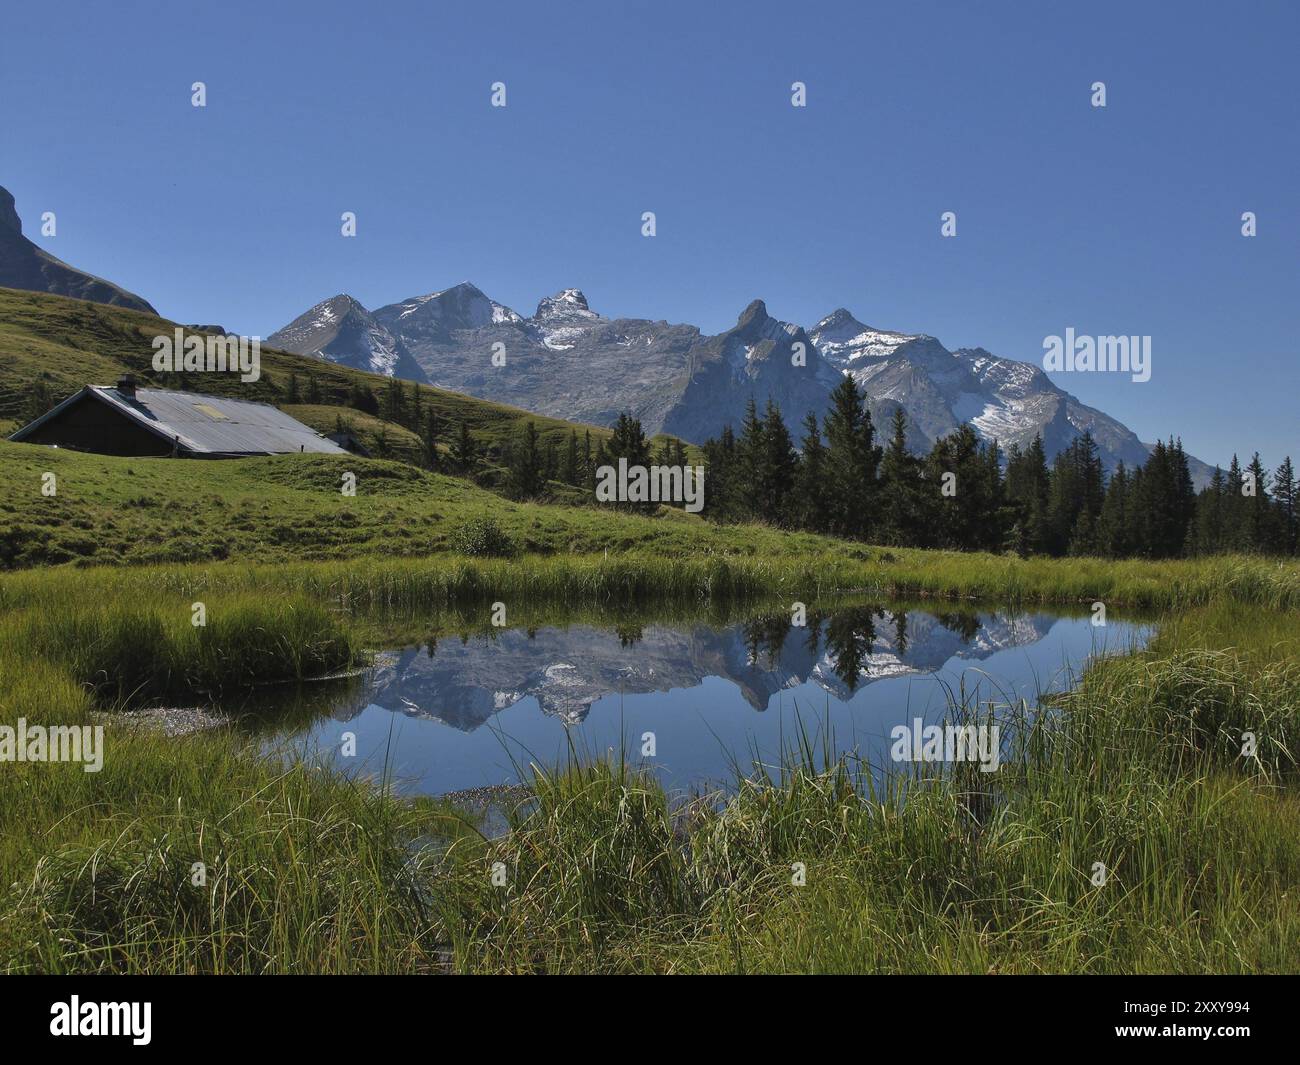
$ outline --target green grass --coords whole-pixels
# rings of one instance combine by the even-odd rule
[[[392,459],[414,465],[424,465],[425,451],[423,440],[415,433],[399,425],[360,411],[319,404],[284,404],[281,409],[299,421],[322,433],[328,434],[336,431],[341,423],[344,431],[351,432],[372,456]]]
[[[326,598],[369,599],[414,606],[508,594],[551,599],[701,597],[731,591],[804,596],[850,591],[895,598],[995,599],[1013,602],[1092,603],[1176,610],[1224,598],[1284,610],[1300,605],[1300,562],[1257,558],[1221,558],[1168,562],[1036,559],[872,547],[758,526],[719,526],[682,516],[642,517],[583,507],[512,503],[468,483],[389,461],[297,455],[219,462],[124,459],[0,443],[0,568],[68,567],[0,580],[0,603],[49,590],[55,599],[87,578],[72,567],[232,561],[255,564],[137,569],[95,577],[130,594],[135,587],[175,588],[182,597],[203,589],[305,592]],[[452,551],[456,531],[467,522],[491,516],[524,552],[513,562],[469,561]],[[342,472],[356,473],[357,496],[341,496]],[[40,492],[45,471],[57,476],[56,496]]]
[[[28,445],[0,443],[0,568],[75,563],[193,562],[218,559],[273,562],[347,558],[369,555],[415,557],[448,552],[454,529],[472,518],[492,515],[524,550],[536,553],[654,552],[756,554],[748,530],[716,528],[694,519],[634,517],[590,508],[511,503],[464,480],[431,473],[401,463],[354,457],[293,455],[217,462],[129,459],[79,454]],[[772,534],[766,537],[768,551],[843,548],[826,538]],[[57,477],[57,495],[42,495],[43,473]],[[356,476],[356,496],[341,494],[345,471]]]
[[[730,799],[671,800],[636,764],[596,760],[537,771],[532,797],[503,838],[485,841],[451,809],[301,767],[274,768],[231,729],[175,740],[111,727],[102,773],[86,774],[76,765],[6,765],[0,776],[0,884],[0,966],[9,971],[252,972],[608,971],[1179,972],[1294,971],[1300,961],[1300,830],[1295,752],[1300,735],[1300,614],[1266,610],[1223,596],[1166,623],[1150,651],[1094,665],[1054,718],[1038,720],[993,782],[980,777],[917,778],[875,791],[851,762],[796,748],[779,780],[744,780]],[[95,642],[72,608],[36,594],[36,574],[17,574],[29,586],[0,624],[0,719],[77,723],[94,711]],[[246,617],[235,631],[253,635],[265,623],[297,633],[270,655],[268,675],[288,676],[320,635],[317,625],[287,626],[267,583],[230,600]],[[95,606],[111,642],[140,632],[133,616]],[[157,607],[165,643],[189,640],[187,613]],[[84,599],[114,601],[95,581],[149,570],[63,572],[91,580]],[[1260,738],[1256,758],[1240,757],[1240,735],[1250,729]],[[1098,860],[1111,872],[1104,888],[1089,879]],[[189,882],[196,861],[208,869],[202,890]],[[806,886],[789,882],[796,861],[807,869]],[[30,645],[37,618],[45,627],[38,655]],[[504,887],[491,882],[496,862],[507,872]],[[366,621],[359,605],[342,631]]]
[[[282,597],[269,601],[248,595],[202,602],[203,625],[193,624],[194,611],[116,601],[101,605],[66,604],[62,609],[18,611],[7,620],[3,638],[27,653],[58,664],[102,702],[118,703],[146,699],[189,699],[230,687],[304,680],[349,668],[361,662],[361,651],[336,616],[316,602],[302,597]]]

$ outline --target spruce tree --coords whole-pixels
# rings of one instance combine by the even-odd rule
[[[547,440],[543,453],[543,477],[545,481],[552,481],[558,479],[560,463],[559,446],[557,441],[552,437]]]
[[[53,392],[48,382],[39,378],[28,392],[23,402],[21,418],[22,424],[26,424],[39,418],[50,411],[56,405]]]
[[[778,406],[770,398],[766,406],[762,435],[762,460],[759,466],[759,514],[764,520],[783,525],[790,519],[798,467],[798,460],[793,443]]]
[[[404,388],[401,379],[392,378],[385,393],[384,412],[385,420],[398,424],[402,424],[404,418],[405,402]]]
[[[1250,477],[1246,479],[1248,484],[1253,486],[1253,495],[1245,496],[1243,529],[1245,534],[1245,549],[1251,552],[1260,553],[1270,550],[1275,539],[1272,521],[1274,516],[1271,499],[1268,493],[1269,477],[1262,463],[1259,453],[1255,452],[1247,468]]]
[[[1027,553],[1042,553],[1050,550],[1048,516],[1050,492],[1050,475],[1041,436],[1036,436],[1028,449],[1022,452],[1014,446],[1008,454],[1006,477],[1006,494],[1009,502],[1017,511],[1017,521],[1022,525],[1021,542]]]
[[[508,491],[514,498],[531,499],[541,494],[545,484],[545,461],[535,423],[530,420],[526,424],[519,438],[506,449],[505,459]]]
[[[437,472],[440,468],[440,459],[437,444],[438,444],[439,424],[435,411],[430,408],[425,414],[422,438],[424,447],[424,457],[426,468]]]
[[[736,442],[731,501],[733,512],[742,517],[752,517],[761,512],[763,496],[765,492],[763,481],[766,452],[763,421],[759,418],[755,401],[751,396],[747,402],[740,435]]]
[[[1215,555],[1225,550],[1225,505],[1226,479],[1223,470],[1216,466],[1210,485],[1200,493],[1197,501],[1196,524],[1193,545],[1194,552],[1199,555]]]
[[[377,415],[379,411],[379,404],[372,390],[365,384],[358,382],[354,382],[350,389],[348,405],[361,412],[373,415]]]
[[[996,438],[985,443],[981,453],[981,497],[985,511],[985,519],[978,527],[978,542],[980,549],[991,552],[1004,551],[1006,537],[1014,518],[1014,509],[1008,505],[1002,471],[1002,454]]]
[[[558,479],[564,483],[576,487],[580,487],[582,483],[576,430],[571,430],[559,465]]]
[[[618,458],[625,458],[629,467],[639,465],[648,467],[651,463],[651,448],[639,420],[625,412],[620,414],[609,440],[605,445],[606,459],[612,459],[616,465]]]
[[[737,469],[737,449],[734,434],[730,425],[724,425],[719,439],[711,439],[704,445],[705,463],[707,474],[705,498],[705,511],[713,521],[736,521],[743,513],[737,504],[735,485]]]
[[[1297,496],[1300,492],[1291,458],[1286,456],[1275,472],[1273,479],[1273,493],[1278,515],[1279,536],[1277,546],[1279,551],[1288,555],[1295,555],[1300,534],[1300,518]]]
[[[595,462],[596,467],[610,466],[616,471],[621,459],[625,459],[628,467],[641,466],[648,468],[652,464],[651,447],[639,420],[625,412],[620,414],[609,440],[598,446]],[[647,501],[640,504],[616,504],[621,507],[651,512],[657,508],[657,503]]]
[[[451,449],[451,458],[458,472],[465,476],[472,473],[477,460],[477,451],[475,443],[466,422],[462,420],[459,425],[457,435]]]
[[[1110,478],[1096,528],[1095,545],[1098,553],[1111,558],[1123,558],[1133,554],[1133,546],[1129,540],[1130,524],[1128,513],[1130,505],[1130,480],[1125,464],[1121,460]]]
[[[882,451],[874,442],[874,426],[854,379],[847,374],[832,392],[830,409],[823,422],[827,443],[827,493],[830,531],[849,538],[866,538],[873,529],[877,489],[877,473]]]
[[[1231,460],[1227,476],[1223,501],[1223,546],[1226,551],[1239,551],[1245,549],[1247,540],[1245,525],[1246,505],[1244,491],[1244,481],[1238,457],[1234,454]]]
[[[806,414],[796,481],[795,521],[798,526],[816,532],[823,532],[827,529],[828,513],[826,494],[826,450],[823,444],[816,414],[810,411]]]
[[[900,405],[892,416],[890,441],[884,450],[881,466],[880,538],[883,542],[900,546],[908,546],[916,543],[920,533],[919,493],[920,487],[920,462],[909,451],[906,438],[907,420],[906,414]]]

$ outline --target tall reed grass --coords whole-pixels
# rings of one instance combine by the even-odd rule
[[[177,602],[170,608],[109,599],[108,603],[66,602],[58,609],[27,608],[0,624],[0,638],[11,654],[42,659],[61,666],[101,702],[110,704],[169,697],[190,700],[234,686],[305,679],[345,668],[360,662],[360,651],[346,627],[324,606],[301,595],[269,600],[246,594],[204,602],[205,624],[193,625],[192,604]]]
[[[240,563],[22,571],[0,575],[0,611],[34,607],[52,609],[87,599],[136,603],[143,598],[185,603],[211,595],[302,596],[345,609],[421,609],[497,600],[556,604],[693,602],[764,599],[785,601],[848,594],[900,599],[986,600],[1007,603],[1072,603],[1173,610],[1231,601],[1282,611],[1300,609],[1300,563],[1245,557],[1155,562],[1090,559],[1037,559],[898,549],[883,551],[846,545],[840,550],[753,557],[719,553],[665,557],[652,554],[529,556],[514,560],[467,560],[445,555],[421,559],[383,559],[371,555],[351,560],[272,566]]]

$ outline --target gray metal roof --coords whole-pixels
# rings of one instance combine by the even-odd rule
[[[106,403],[150,431],[170,442],[179,441],[181,448],[195,453],[215,455],[254,455],[307,452],[333,454],[348,454],[345,450],[284,412],[268,404],[180,391],[137,388],[133,397],[108,386],[88,386],[82,391],[15,435],[14,440],[79,400],[94,398]]]

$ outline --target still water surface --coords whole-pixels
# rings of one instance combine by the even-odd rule
[[[622,748],[639,761],[644,734],[654,733],[655,756],[647,759],[672,790],[726,783],[734,778],[734,765],[751,772],[755,761],[772,762],[800,728],[879,765],[888,760],[890,729],[901,723],[941,723],[949,713],[949,696],[960,691],[1000,706],[1072,686],[1091,656],[1140,648],[1151,633],[1147,625],[1111,619],[1106,626],[1045,611],[943,612],[871,606],[839,610],[794,628],[785,614],[729,622],[570,624],[453,636],[379,652],[373,668],[349,684],[315,695],[313,710],[275,728],[267,749],[329,762],[350,771],[390,775],[401,792],[434,795],[520,781],[519,765],[563,763],[571,742],[587,754]],[[355,735],[356,756],[338,757],[348,732]]]

